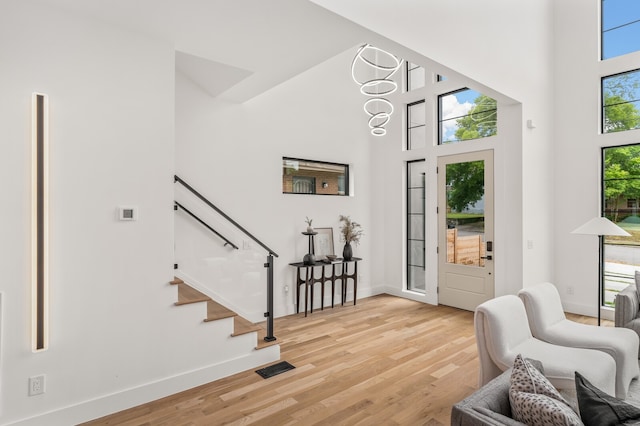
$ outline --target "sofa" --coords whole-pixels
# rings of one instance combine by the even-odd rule
[[[451,426],[479,426],[483,425],[496,426],[500,425],[515,426],[527,426],[522,423],[512,419],[509,397],[509,389],[510,385],[511,369],[508,369],[501,374],[490,381],[468,397],[452,406],[451,419]]]
[[[513,419],[509,397],[510,380],[512,370],[508,369],[463,400],[453,405],[451,413],[451,426],[499,426],[503,425],[510,426],[527,426]],[[624,402],[635,407],[640,407],[640,383],[637,379],[632,381],[627,398]],[[565,392],[561,392],[563,397],[578,411],[576,396]],[[544,371],[543,365],[536,360],[528,360],[541,371]],[[635,421],[627,424],[640,424]]]

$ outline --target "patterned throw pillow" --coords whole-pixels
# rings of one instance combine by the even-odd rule
[[[566,401],[542,373],[535,368],[532,364],[518,355],[515,360],[511,378],[509,396],[513,418],[530,426],[582,426],[583,424],[578,415],[574,412]]]

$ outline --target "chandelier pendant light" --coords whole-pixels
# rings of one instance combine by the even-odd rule
[[[381,49],[366,43],[359,48],[352,62],[351,69],[352,78],[360,87],[360,92],[369,98],[364,105],[364,112],[370,116],[368,123],[373,136],[382,136],[386,134],[385,126],[389,122],[394,109],[392,103],[384,97],[393,93],[398,89],[398,84],[391,78],[401,67],[403,60]]]

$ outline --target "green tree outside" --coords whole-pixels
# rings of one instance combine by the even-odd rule
[[[471,162],[448,164],[446,172],[447,187],[450,188],[447,193],[448,205],[451,210],[455,212],[462,212],[470,206],[480,200],[484,194],[484,161],[473,161]]]
[[[635,71],[614,76],[603,79],[603,133],[623,131],[640,128],[640,112],[634,103],[640,101],[640,71]]]
[[[480,95],[474,101],[474,105],[469,111],[468,115],[457,120],[458,127],[455,134],[457,140],[463,140],[476,139],[496,135],[497,133],[497,101],[485,95]]]
[[[448,165],[446,174],[448,191],[448,205],[452,211],[460,213],[481,199],[484,194],[484,162],[480,161],[460,163]],[[475,139],[497,135],[497,101],[485,95],[480,95],[474,101],[474,105],[469,111],[468,115],[457,120],[458,127],[455,134],[457,140],[464,140]]]

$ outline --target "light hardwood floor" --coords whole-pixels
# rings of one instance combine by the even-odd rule
[[[444,306],[432,306],[387,295],[381,295],[359,300],[357,305],[338,306],[321,311],[316,310],[306,318],[301,314],[276,319],[274,329],[281,347],[281,359],[295,365],[295,369],[265,380],[252,370],[241,373],[153,402],[87,423],[87,425],[323,425],[449,425],[451,405],[473,392],[477,387],[478,360],[473,327],[473,313]],[[571,319],[593,324],[594,319],[572,315]]]

